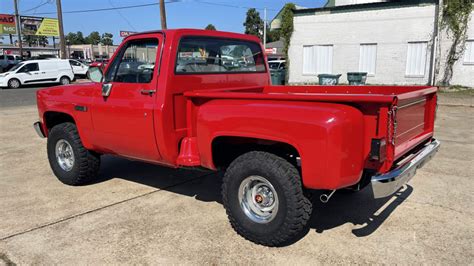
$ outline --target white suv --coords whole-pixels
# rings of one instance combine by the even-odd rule
[[[0,74],[0,87],[18,88],[22,85],[34,84],[57,83],[64,85],[69,84],[74,78],[74,74],[68,60],[56,59],[52,59],[48,60],[32,60],[19,63],[7,72]]]

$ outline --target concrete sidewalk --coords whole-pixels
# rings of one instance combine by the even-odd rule
[[[220,175],[172,169],[106,156],[101,169],[101,180],[95,184],[79,187],[65,186],[56,179],[49,167],[46,154],[46,140],[37,137],[31,125],[37,118],[36,106],[0,108],[0,265],[10,262],[21,264],[161,264],[175,263],[196,264],[252,264],[260,260],[270,264],[364,264],[369,263],[412,264],[471,264],[474,259],[474,213],[472,207],[474,200],[473,162],[474,146],[474,109],[467,107],[452,107],[440,106],[436,126],[436,135],[442,142],[441,150],[431,162],[421,169],[406,188],[393,197],[374,201],[370,195],[370,188],[356,194],[336,193],[328,204],[315,203],[313,216],[307,234],[294,244],[283,248],[269,248],[253,244],[238,236],[229,225],[220,198]]]

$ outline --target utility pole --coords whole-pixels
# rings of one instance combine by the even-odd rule
[[[167,29],[166,16],[165,5],[165,1],[163,0],[159,0],[160,8],[161,25],[162,29],[165,30]]]
[[[20,25],[21,21],[20,20],[20,16],[18,12],[18,0],[14,0],[15,15],[16,25],[16,29],[18,36],[18,41],[20,56],[22,59],[23,55],[23,50],[21,34],[21,29]]]
[[[60,47],[60,55],[61,59],[66,59],[66,44],[65,39],[63,26],[62,9],[61,4],[61,0],[56,0],[57,10],[57,14],[59,27]]]
[[[267,27],[267,10],[265,6],[264,11],[264,21],[263,38],[263,44],[265,50],[266,47],[266,43]]]

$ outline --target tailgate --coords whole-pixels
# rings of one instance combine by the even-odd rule
[[[407,152],[427,139],[433,136],[434,123],[436,108],[436,92],[422,96],[410,95],[400,95],[398,102],[392,110],[393,126],[393,143],[395,147],[394,158],[395,160],[401,157]]]

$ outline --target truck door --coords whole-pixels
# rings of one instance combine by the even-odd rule
[[[157,161],[161,158],[156,144],[153,120],[157,85],[159,72],[160,53],[163,39],[160,33],[149,34],[129,37],[126,42],[121,45],[119,50],[112,60],[104,75],[101,91],[96,94],[92,108],[92,117],[94,128],[94,145],[106,152],[118,154],[134,158],[151,161]]]

